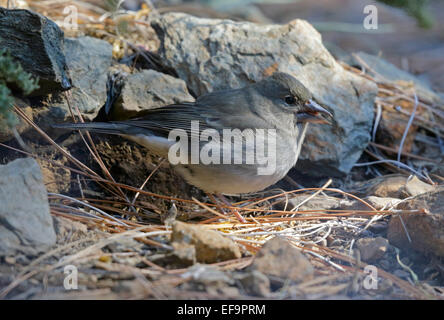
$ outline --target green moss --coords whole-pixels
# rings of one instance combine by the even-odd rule
[[[1,49],[0,52],[0,128],[5,126],[12,127],[17,123],[16,117],[12,110],[14,101],[12,94],[11,88],[17,88],[21,90],[25,96],[38,88],[38,80],[31,78],[30,74],[24,71],[20,63],[14,61],[10,54],[5,49]]]

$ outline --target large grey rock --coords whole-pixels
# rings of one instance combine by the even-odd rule
[[[313,93],[316,100],[329,108],[333,112],[337,122],[336,126],[315,125],[311,126],[297,166],[305,172],[318,175],[347,173],[358,159],[369,141],[373,117],[373,102],[377,92],[376,85],[343,69],[323,46],[320,35],[307,21],[295,20],[285,25],[260,25],[244,22],[234,22],[229,20],[203,19],[179,13],[170,13],[156,18],[151,22],[161,41],[159,53],[167,66],[175,69],[180,78],[186,81],[193,94],[200,95],[211,91],[242,86],[261,79],[275,71],[282,71],[294,75]]]
[[[35,160],[31,158],[19,159],[0,167],[0,256],[13,254],[17,251],[23,252],[27,254],[33,254],[45,250],[56,243],[56,236],[53,225],[53,221],[50,215],[46,189],[43,183],[43,179],[40,168]]]
[[[52,21],[41,15],[28,10],[18,9],[7,9],[0,7],[0,49],[6,48],[15,59],[20,63],[24,70],[39,78],[39,84],[40,88],[34,91],[32,95],[44,95],[54,91],[67,90],[71,88],[71,80],[67,71],[67,66],[63,50],[64,35],[62,30]]]
[[[70,100],[74,113],[76,105],[86,118],[92,119],[96,115],[106,100],[106,85],[108,70],[111,65],[112,59],[112,47],[107,41],[89,37],[82,37],[78,38],[67,38],[65,41],[65,48],[66,60],[73,83],[72,96]],[[61,94],[51,98],[48,104],[49,108],[44,114],[42,123],[43,127],[49,123],[53,123],[55,119],[60,122],[70,116],[69,108],[65,98]]]

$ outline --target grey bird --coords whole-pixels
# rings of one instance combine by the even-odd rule
[[[53,127],[69,129],[86,130],[102,133],[119,135],[135,142],[149,149],[153,153],[166,158],[171,157],[170,148],[179,141],[168,138],[172,130],[179,129],[186,134],[189,144],[185,144],[185,149],[192,154],[193,152],[191,139],[209,129],[223,137],[220,144],[210,154],[220,148],[219,154],[231,154],[230,160],[211,163],[196,163],[191,161],[174,164],[174,168],[189,183],[210,194],[220,195],[225,194],[232,195],[260,191],[282,179],[296,163],[305,135],[308,123],[329,123],[328,118],[333,118],[332,114],[314,101],[310,92],[296,79],[287,73],[278,72],[260,81],[238,89],[230,89],[208,93],[197,98],[195,102],[170,105],[145,111],[143,116],[123,121],[58,124]],[[263,174],[258,174],[258,168],[266,166],[258,161],[247,162],[247,153],[252,152],[256,161],[258,142],[264,144],[263,156],[269,161],[275,152],[273,171]],[[267,139],[267,135],[259,135],[257,128],[274,133],[273,139]],[[235,149],[236,135],[241,135],[242,148]],[[233,136],[228,140],[224,138],[224,129],[231,129]],[[254,136],[255,144],[249,146],[246,132]],[[192,131],[191,121],[198,121],[199,132]],[[199,153],[210,140],[198,141]],[[234,160],[236,153],[242,153],[241,162]]]

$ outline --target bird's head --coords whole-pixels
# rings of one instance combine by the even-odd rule
[[[315,102],[310,92],[302,83],[292,76],[286,73],[281,72],[277,72],[258,83],[258,89],[266,98],[273,100],[278,107],[285,112],[287,112],[295,115],[298,123],[303,123],[307,122],[316,123],[331,123],[333,116],[330,112]]]

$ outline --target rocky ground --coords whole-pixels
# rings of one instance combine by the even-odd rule
[[[28,1],[20,4],[47,17],[22,11],[1,10],[0,29],[12,26],[7,15],[33,22],[33,31],[26,30],[27,23],[17,24],[7,30],[16,37],[20,34],[37,48],[31,52],[10,45],[16,58],[31,62],[25,69],[42,79],[40,90],[29,97],[15,96],[16,112],[20,119],[17,129],[20,139],[10,130],[0,129],[0,295],[4,299],[111,299],[115,298],[210,299],[442,299],[444,295],[444,193],[443,136],[444,102],[433,71],[426,78],[407,71],[363,48],[367,53],[349,51],[341,55],[326,46],[322,35],[305,20],[287,20],[276,7],[259,6],[266,24],[197,17],[144,6],[139,11],[108,13],[102,6],[78,5],[82,23],[74,30],[63,23],[63,9],[68,3],[47,5],[45,1]],[[245,224],[225,215],[203,192],[187,184],[167,163],[136,144],[117,137],[74,133],[52,128],[52,124],[84,119],[124,119],[141,114],[144,110],[178,102],[191,101],[201,94],[230,87],[238,87],[261,79],[277,71],[292,73],[313,92],[315,99],[333,113],[336,121],[333,126],[311,125],[297,166],[282,181],[263,192],[230,199],[247,220]],[[385,14],[399,12],[383,5]],[[37,69],[33,61],[47,66]]]

